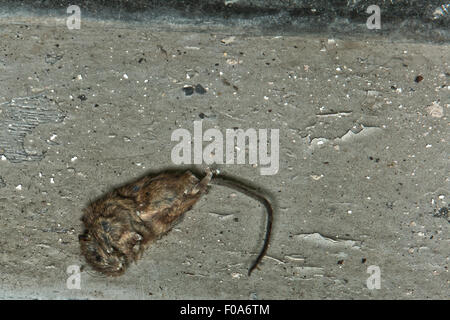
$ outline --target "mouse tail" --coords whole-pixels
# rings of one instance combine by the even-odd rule
[[[237,180],[228,176],[220,174],[216,171],[215,171],[211,182],[215,184],[228,187],[246,195],[254,199],[263,204],[266,210],[267,215],[266,228],[265,236],[262,248],[259,253],[257,257],[250,267],[248,271],[248,276],[250,276],[253,270],[258,267],[259,264],[267,252],[270,240],[272,228],[273,218],[273,211],[271,203],[260,193],[252,187],[248,186]]]

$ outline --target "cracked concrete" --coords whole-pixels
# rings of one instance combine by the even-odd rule
[[[84,21],[81,30],[68,31],[63,20],[26,18],[20,21],[4,19],[1,26],[0,149],[0,212],[2,236],[0,240],[0,297],[77,299],[132,298],[141,299],[182,298],[256,299],[381,298],[396,299],[447,298],[449,293],[449,242],[448,201],[450,70],[449,44],[391,42],[382,38],[365,39],[294,36],[248,36],[239,28],[215,32],[193,32],[177,27],[177,32],[142,26]],[[276,201],[273,240],[261,267],[248,278],[245,274],[260,245],[264,223],[263,209],[255,202],[231,190],[215,185],[171,232],[145,253],[143,259],[120,278],[106,278],[86,267],[81,274],[81,290],[67,289],[67,267],[84,264],[78,245],[82,211],[91,198],[147,172],[171,167],[171,133],[179,127],[191,130],[194,120],[203,119],[203,128],[280,128],[280,171],[274,176],[259,176],[259,168],[248,165],[221,165],[220,170],[266,188]],[[381,267],[381,289],[369,290],[366,285],[369,265]],[[207,93],[187,95],[183,88],[200,84]]]

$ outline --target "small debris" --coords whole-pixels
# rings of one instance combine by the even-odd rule
[[[449,209],[447,207],[443,207],[441,208],[436,212],[434,214],[435,217],[445,218],[448,219],[449,217]]]
[[[230,37],[222,39],[221,42],[227,45],[228,44],[229,44],[235,41],[235,36],[230,36]]]
[[[61,59],[62,59],[63,56],[62,55],[48,54],[47,54],[45,58],[45,62],[51,65],[55,64],[55,63]]]
[[[191,96],[194,92],[194,88],[192,86],[188,86],[186,87],[185,87],[182,89],[184,92],[186,96]]]
[[[441,118],[443,115],[443,109],[440,105],[439,101],[434,101],[431,105],[426,108],[427,113],[433,117],[437,118]]]
[[[420,75],[416,77],[414,81],[417,83],[421,82],[424,78],[422,75]]]
[[[242,62],[241,60],[233,59],[230,58],[226,60],[227,64],[231,65],[235,65],[243,63]]]
[[[168,58],[168,54],[166,50],[164,49],[162,45],[157,45],[157,48],[165,55],[166,59]]]
[[[2,188],[6,186],[6,184],[2,178],[1,176],[0,179],[0,188]]]
[[[205,94],[207,91],[202,85],[198,84],[195,87],[195,92],[199,94]]]
[[[87,97],[83,94],[79,95],[78,98],[82,101],[88,100],[87,99]]]

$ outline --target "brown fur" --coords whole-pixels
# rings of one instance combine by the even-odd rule
[[[111,276],[118,276],[124,273],[130,263],[137,261],[142,255],[145,249],[154,241],[170,230],[183,214],[191,208],[207,190],[212,174],[208,171],[206,176],[200,182],[190,171],[183,173],[164,173],[154,176],[148,176],[112,191],[89,205],[85,210],[82,220],[85,226],[85,232],[80,237],[81,251],[90,265],[96,270]]]

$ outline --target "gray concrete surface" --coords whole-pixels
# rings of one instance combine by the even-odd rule
[[[177,25],[170,31],[159,27],[85,21],[80,30],[68,30],[63,19],[4,18],[0,30],[0,216],[1,220],[0,257],[0,298],[101,299],[113,298],[134,299],[309,299],[419,299],[447,299],[450,293],[448,200],[450,72],[450,45],[402,42],[373,37],[364,40],[348,37],[334,39],[328,36],[250,36],[237,27],[196,33]],[[274,176],[260,176],[258,167],[247,165],[220,165],[222,171],[267,189],[275,201],[276,211],[272,243],[261,267],[249,279],[245,272],[260,247],[264,224],[263,209],[251,199],[221,187],[213,187],[174,230],[148,250],[141,261],[120,278],[105,278],[86,267],[81,274],[81,290],[66,288],[68,265],[85,265],[79,251],[78,236],[82,229],[80,218],[87,203],[109,189],[150,171],[172,167],[170,155],[174,144],[170,138],[175,128],[193,129],[193,122],[203,117],[203,128],[280,128],[280,171]],[[381,271],[381,289],[367,289],[368,266],[378,266]],[[181,88],[200,83],[208,93],[186,96]],[[423,81],[414,81],[421,74]]]

